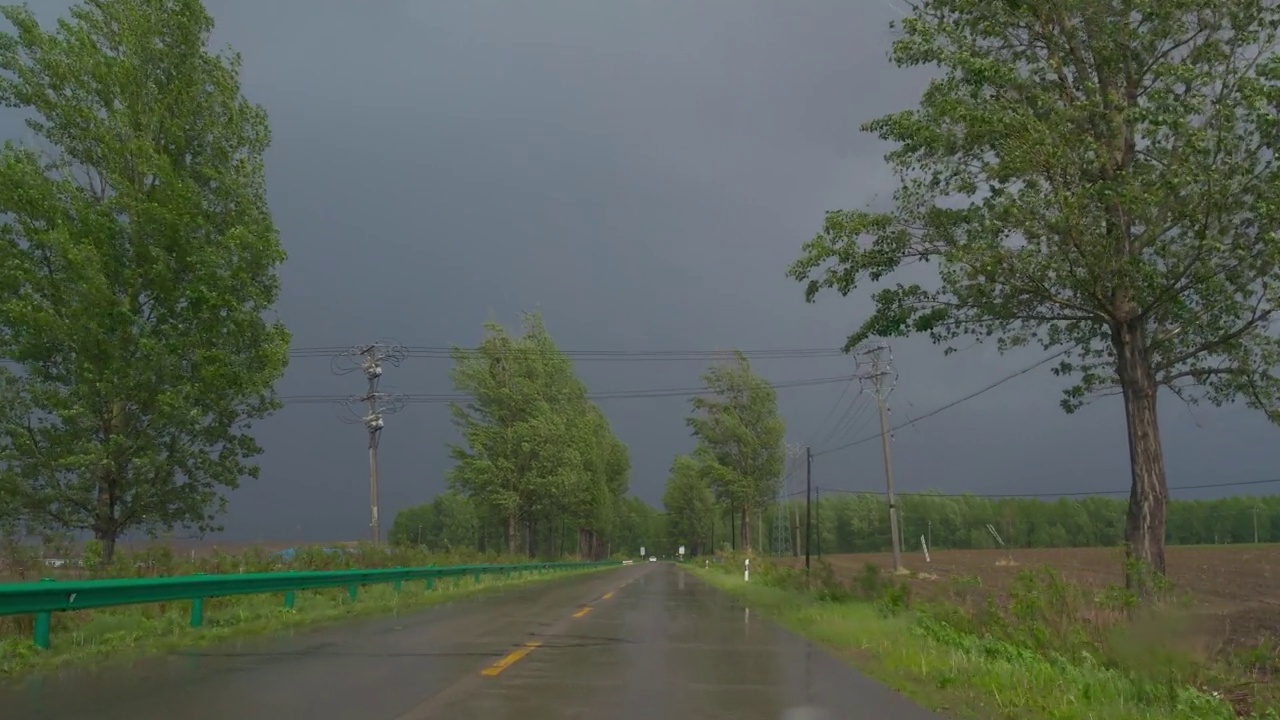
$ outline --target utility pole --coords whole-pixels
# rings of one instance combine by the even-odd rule
[[[901,537],[896,503],[893,486],[887,400],[896,384],[896,375],[892,368],[892,357],[888,344],[881,342],[857,353],[860,381],[871,388],[877,400],[883,461],[885,471],[887,504],[889,508],[890,530],[895,572],[902,572],[901,545]]]
[[[805,567],[807,573],[811,565],[810,550],[812,543],[811,507],[812,493],[812,452],[810,447],[806,446],[805,450],[806,466],[806,506],[805,529],[806,534],[805,539]]]
[[[1259,543],[1258,521],[1257,517],[1258,509],[1256,506],[1252,511],[1253,525],[1254,543],[1255,545]]]
[[[396,344],[376,342],[371,344],[353,347],[337,359],[334,372],[342,375],[358,369],[365,375],[368,385],[365,395],[349,397],[345,403],[348,415],[343,419],[364,425],[368,435],[370,513],[370,529],[372,541],[376,545],[381,542],[379,507],[378,449],[385,416],[393,414],[403,408],[404,400],[402,395],[381,392],[379,386],[384,364],[398,365],[405,355],[404,348]]]
[[[821,547],[822,531],[820,509],[820,487],[815,489],[815,515],[816,529],[815,533],[816,541],[816,554],[820,559],[822,555]]]

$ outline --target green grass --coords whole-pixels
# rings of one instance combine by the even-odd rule
[[[965,624],[946,622],[947,614],[902,609],[904,600],[889,593],[874,601],[845,598],[833,600],[794,587],[794,579],[753,572],[752,583],[744,583],[740,573],[690,567],[696,575],[778,620],[782,625],[830,649],[850,663],[921,704],[954,716],[999,720],[1231,720],[1238,717],[1230,704],[1173,679],[1173,675],[1144,675],[1079,650],[1070,654],[1001,639],[999,633],[979,634],[957,630]],[[1273,709],[1256,715],[1269,720],[1280,718]]]
[[[71,665],[85,665],[199,647],[239,637],[270,634],[365,616],[395,616],[442,603],[611,568],[611,566],[542,574],[514,574],[508,577],[482,575],[478,586],[471,576],[454,579],[437,579],[433,590],[427,590],[424,582],[404,583],[398,592],[391,584],[362,587],[354,602],[343,588],[296,592],[294,609],[284,609],[282,595],[253,595],[205,600],[203,627],[190,628],[190,602],[131,606],[93,611],[55,614],[50,650],[39,650],[31,644],[31,620],[12,618],[0,638],[0,676],[14,677]]]

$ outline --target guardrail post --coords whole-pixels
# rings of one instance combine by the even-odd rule
[[[427,591],[431,591],[434,590],[434,576],[427,576],[425,580],[425,586]]]
[[[52,612],[42,612],[35,615],[33,638],[33,643],[38,649],[47,650],[50,646],[51,622],[52,616]],[[55,582],[54,578],[41,578],[41,582]]]
[[[203,598],[197,597],[192,600],[190,619],[190,627],[195,628],[201,627],[203,622]],[[202,576],[206,573],[195,573],[196,576]]]
[[[293,610],[295,603],[295,591],[290,590],[285,593],[284,598],[284,608],[288,610]]]
[[[473,573],[474,583],[475,585],[479,585],[481,581],[481,571],[477,570]]]
[[[357,599],[358,593],[358,585],[352,585],[348,587],[348,593],[351,600],[354,601]]]

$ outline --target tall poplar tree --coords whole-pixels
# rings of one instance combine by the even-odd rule
[[[6,142],[0,157],[0,353],[18,366],[5,401],[16,411],[0,428],[0,460],[7,473],[8,495],[29,529],[88,530],[101,542],[108,560],[121,533],[137,529],[153,534],[180,526],[202,531],[216,529],[224,493],[246,476],[256,477],[259,447],[248,431],[252,422],[278,407],[272,388],[287,364],[288,333],[280,323],[267,319],[280,289],[276,270],[285,258],[266,200],[262,157],[270,138],[265,111],[241,96],[239,56],[208,50],[213,21],[199,0],[89,0],[48,31],[21,5],[0,8],[14,31],[0,34],[0,103],[25,112],[31,142]]]
[[[702,377],[710,392],[691,400],[693,412],[686,420],[699,444],[698,455],[704,462],[701,469],[717,499],[737,516],[740,547],[746,550],[752,549],[752,522],[755,512],[775,496],[779,486],[785,457],[784,435],[785,425],[778,413],[775,389],[762,378],[753,372],[745,355],[736,351],[731,359],[711,365]]]

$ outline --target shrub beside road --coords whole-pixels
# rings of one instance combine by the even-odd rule
[[[424,583],[404,583],[398,591],[391,584],[363,587],[354,601],[343,588],[295,592],[294,608],[286,609],[279,594],[211,598],[204,602],[204,625],[199,628],[190,628],[190,602],[159,603],[53,614],[53,646],[44,652],[32,646],[33,620],[32,616],[0,617],[0,676],[12,676],[75,664],[164,652],[245,636],[271,633],[361,616],[394,615],[445,602],[594,570],[588,569],[545,574],[517,574],[507,577],[482,575],[478,584],[471,576],[436,581],[430,591]],[[487,563],[520,564],[528,559],[470,554],[452,556],[434,555],[412,549],[390,549],[358,546],[300,548],[289,554],[254,548],[235,554],[222,552],[180,560],[166,547],[155,547],[136,553],[118,552],[109,567],[32,568],[29,562],[9,560],[11,575],[5,581],[36,580],[41,577],[69,578],[119,578],[272,571],[441,566]]]
[[[841,556],[833,563],[816,559],[807,582],[803,566],[753,559],[750,583],[743,581],[741,556],[726,556],[708,568],[692,562],[693,573],[773,616],[789,628],[823,644],[862,669],[926,705],[958,715],[977,718],[1133,720],[1262,718],[1280,720],[1280,690],[1275,683],[1275,647],[1262,637],[1250,649],[1222,641],[1215,652],[1206,649],[1200,599],[1173,586],[1154,609],[1139,611],[1133,597],[1120,587],[1081,582],[1067,571],[1030,563],[1014,566],[993,552],[986,558],[1010,579],[998,585],[984,586],[980,576],[918,573],[895,577],[871,557]],[[934,556],[945,567],[948,558],[944,551]]]

